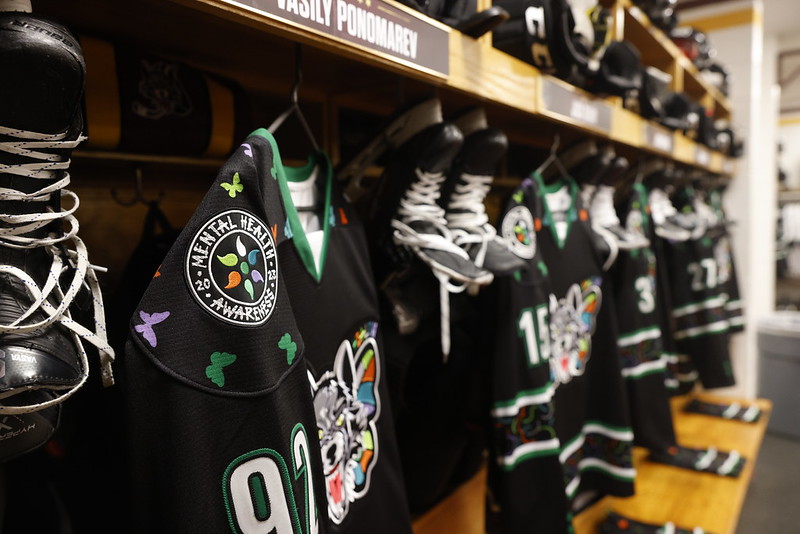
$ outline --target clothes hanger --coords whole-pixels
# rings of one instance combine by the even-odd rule
[[[315,153],[322,153],[321,148],[300,107],[298,95],[303,76],[302,71],[302,45],[299,43],[295,43],[295,80],[290,93],[290,102],[289,107],[278,116],[267,129],[273,136],[290,115],[295,115],[302,127]],[[319,212],[323,206],[317,197],[314,203],[307,205],[294,205],[296,212]]]
[[[558,134],[555,137],[554,145],[551,149],[551,155],[540,167],[538,171],[542,176],[545,183],[552,181],[559,173],[565,176],[569,176],[569,170],[575,167],[580,163],[588,158],[598,154],[599,150],[596,140],[590,139],[583,140],[576,143],[564,150],[561,154],[557,154],[559,139]]]
[[[290,104],[288,108],[279,115],[267,129],[274,135],[279,128],[290,115],[294,114],[300,122],[309,141],[316,152],[321,152],[320,147],[299,105],[298,94],[300,85],[302,81],[302,45],[296,42],[295,47],[295,80],[290,95]]]
[[[558,149],[560,141],[560,135],[555,133],[549,156],[534,172],[534,174],[539,174],[542,178],[544,183],[550,183],[556,176],[560,176],[569,180],[569,174],[558,156]],[[549,168],[554,167],[558,174],[548,173],[550,177],[545,177],[545,173]]]
[[[135,166],[135,183],[134,194],[132,198],[128,200],[123,200],[119,195],[115,189],[111,189],[111,196],[120,205],[127,207],[133,206],[140,203],[145,205],[158,204],[163,198],[165,194],[164,191],[160,191],[157,199],[149,200],[144,197],[143,190],[143,185],[142,170],[140,166]]]
[[[612,144],[608,143],[598,148],[598,152],[586,158],[570,169],[578,181],[583,185],[597,185],[609,171],[616,157],[616,153]]]

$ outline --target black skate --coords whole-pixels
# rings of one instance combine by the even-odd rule
[[[97,346],[101,358],[104,382],[110,384],[113,352],[106,342],[102,297],[83,242],[77,236],[78,222],[74,215],[78,205],[78,196],[65,189],[70,179],[67,170],[72,149],[83,141],[81,107],[85,65],[79,44],[64,27],[24,12],[0,12],[0,71],[10,83],[0,84],[0,421],[7,416],[6,427],[13,420],[15,429],[31,428],[15,436],[16,444],[4,439],[0,444],[0,462],[41,445],[57,427],[59,405],[85,383],[89,370],[84,340]],[[79,295],[93,300],[93,323],[88,327],[78,322],[72,304]],[[68,208],[62,207],[62,198],[68,198]]]
[[[651,215],[654,226],[655,233],[660,237],[674,241],[688,241],[692,236],[692,232],[686,227],[686,222],[674,206],[669,196],[662,188],[657,187],[650,190],[648,196],[648,200],[651,210]]]
[[[454,242],[454,238],[445,218],[445,211],[437,202],[441,194],[441,187],[446,178],[453,160],[463,144],[463,135],[457,127],[449,123],[440,123],[424,130],[414,137],[399,151],[387,168],[388,179],[402,189],[391,223],[393,243],[407,247],[438,275],[443,275],[457,283],[472,283],[485,286],[494,279],[491,273],[476,266],[466,252]]]
[[[369,193],[369,189],[363,181],[365,172],[370,166],[374,165],[384,156],[391,153],[407,142],[412,137],[427,127],[442,122],[441,102],[435,98],[431,98],[402,109],[387,121],[382,130],[360,149],[358,153],[337,169],[337,179],[346,182],[345,195],[351,203],[355,203]]]
[[[594,230],[601,229],[611,235],[620,250],[630,250],[649,246],[649,241],[644,235],[632,232],[622,225],[615,208],[614,203],[615,188],[608,185],[599,185],[594,193],[590,207],[590,216]]]
[[[374,221],[372,231],[379,231],[378,245],[383,257],[388,260],[389,265],[378,265],[377,273],[380,280],[391,273],[406,270],[412,257],[416,257],[429,267],[439,283],[443,356],[447,357],[450,347],[449,324],[449,294],[461,292],[470,285],[488,285],[493,279],[492,273],[476,266],[467,253],[453,241],[453,236],[445,218],[445,211],[437,202],[441,195],[441,187],[447,176],[453,160],[463,145],[463,133],[453,124],[441,122],[424,129],[412,137],[395,152],[386,167],[369,218]]]
[[[443,187],[441,204],[446,210],[445,216],[448,228],[452,231],[454,242],[465,250],[477,267],[485,269],[498,276],[507,275],[525,268],[526,262],[512,252],[505,240],[498,236],[495,228],[490,223],[485,210],[484,201],[490,190],[499,161],[507,151],[508,141],[504,133],[487,125],[483,110],[479,109],[465,115],[455,122],[465,136],[464,144],[453,165],[449,178]]]

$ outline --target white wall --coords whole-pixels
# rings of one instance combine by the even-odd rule
[[[780,165],[787,175],[785,186],[790,189],[800,189],[800,122],[782,125],[779,129],[779,138],[783,145],[783,151],[780,158]]]
[[[740,289],[745,300],[746,330],[732,338],[731,351],[737,385],[721,393],[745,397],[756,397],[758,376],[757,322],[774,311],[775,294],[774,239],[777,208],[776,191],[776,143],[778,119],[778,94],[775,89],[776,75],[777,39],[773,36],[765,37],[760,17],[763,7],[761,0],[742,0],[691,11],[680,11],[681,22],[690,25],[690,20],[747,9],[757,10],[756,24],[745,24],[709,31],[707,37],[718,53],[718,58],[731,72],[731,99],[734,126],[745,141],[745,156],[737,161],[736,171],[725,199],[726,214],[737,223],[732,230],[735,258],[739,275]]]
[[[787,174],[786,187],[793,189],[800,189],[800,110],[781,115],[781,125],[779,129],[779,138],[783,145],[783,151],[780,157],[780,166]],[[794,82],[783,88],[781,98],[781,108],[784,109],[800,107],[800,76]],[[778,47],[780,52],[791,50],[800,50],[800,33],[795,34],[783,35],[778,36]],[[800,63],[800,54],[791,63],[787,61],[783,66],[787,69],[795,63]]]

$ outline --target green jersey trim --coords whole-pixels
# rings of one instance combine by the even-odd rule
[[[327,155],[321,152],[310,155],[308,163],[301,167],[287,167],[283,165],[277,143],[273,136],[268,130],[262,128],[255,131],[252,135],[258,135],[264,138],[270,143],[273,154],[273,165],[276,170],[276,175],[289,224],[292,230],[294,246],[298,253],[306,269],[316,282],[320,282],[324,270],[328,247],[330,232],[330,221],[332,182],[332,174],[331,165]],[[288,181],[302,181],[307,178],[318,166],[325,184],[324,199],[324,207],[321,215],[323,222],[323,242],[320,255],[318,271],[313,253],[304,230],[302,226],[288,186]]]

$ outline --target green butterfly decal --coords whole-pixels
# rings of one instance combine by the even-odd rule
[[[233,175],[231,183],[224,182],[220,184],[222,188],[226,190],[231,198],[235,198],[237,193],[242,192],[244,188],[241,182],[238,172]]]
[[[223,368],[228,366],[235,362],[238,357],[234,354],[223,352],[215,352],[210,355],[211,364],[206,367],[206,376],[219,387],[223,387],[225,383],[225,377],[223,372]]]
[[[518,203],[522,203],[522,202],[524,198],[524,192],[520,190],[518,191],[512,195],[513,200]]]
[[[278,347],[287,351],[287,362],[290,366],[295,357],[297,349],[296,343],[292,341],[291,335],[289,333],[285,333],[279,341]]]

